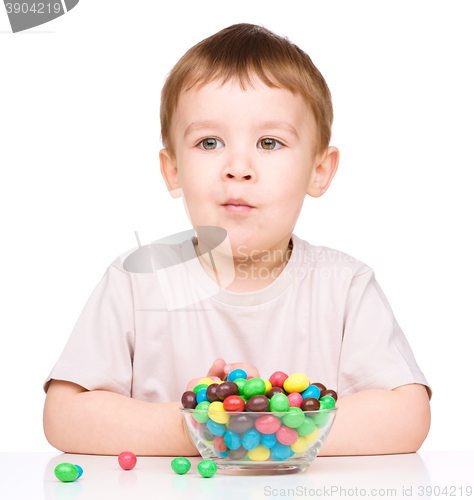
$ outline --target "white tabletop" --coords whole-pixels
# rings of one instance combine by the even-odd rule
[[[354,457],[317,457],[306,472],[284,476],[241,477],[217,474],[211,478],[202,478],[196,470],[201,457],[190,457],[191,469],[187,474],[181,476],[174,473],[169,465],[173,457],[139,457],[134,470],[126,471],[121,469],[115,456],[82,455],[59,453],[0,453],[0,498],[7,500],[66,500],[173,499],[208,499],[243,500],[332,497],[337,498],[372,496],[407,499],[411,490],[413,499],[428,495],[437,498],[474,498],[474,451],[444,452],[421,451],[413,454]],[[83,476],[74,482],[62,483],[54,475],[54,467],[63,461],[79,465],[84,469]]]

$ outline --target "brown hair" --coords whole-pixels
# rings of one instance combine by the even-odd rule
[[[331,95],[325,80],[308,55],[285,37],[278,36],[264,27],[246,23],[232,25],[201,41],[186,52],[175,65],[169,73],[162,89],[160,113],[162,145],[169,150],[172,159],[176,158],[170,130],[173,114],[176,110],[181,92],[189,90],[196,86],[198,90],[203,86],[215,80],[222,80],[222,86],[229,80],[239,80],[242,91],[246,90],[245,81],[252,87],[250,75],[254,74],[261,79],[264,84],[271,88],[284,88],[295,94],[301,94],[311,108],[317,125],[317,135],[313,150],[315,155],[321,154],[329,145],[333,115]]]

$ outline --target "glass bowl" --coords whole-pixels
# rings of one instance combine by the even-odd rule
[[[331,429],[338,407],[337,408],[299,412],[300,420],[291,418],[291,406],[288,412],[238,412],[198,410],[180,407],[185,423],[195,445],[203,458],[217,463],[217,473],[239,475],[266,475],[287,474],[304,472],[319,453]],[[302,412],[304,416],[304,422],[299,426]]]

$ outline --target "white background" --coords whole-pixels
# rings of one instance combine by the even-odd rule
[[[206,3],[106,0],[95,2],[81,1],[69,14],[23,33],[12,34],[4,8],[0,6],[0,125],[2,293],[0,374],[2,381],[0,451],[54,451],[43,435],[42,415],[45,396],[42,385],[62,351],[81,310],[109,264],[122,252],[137,245],[133,231],[138,231],[142,244],[191,228],[181,200],[170,197],[159,169],[160,132],[159,109],[161,87],[170,69],[191,46],[231,24],[246,22],[262,25],[291,40],[308,53],[325,78],[332,93],[335,116],[331,143],[342,152],[338,171],[326,195],[306,200],[294,233],[311,243],[344,251],[371,266],[414,353],[418,363],[433,388],[431,431],[421,450],[473,450],[473,327],[469,317],[473,302],[472,155],[474,73],[472,59],[474,40],[471,2],[373,1],[297,1],[250,1]]]

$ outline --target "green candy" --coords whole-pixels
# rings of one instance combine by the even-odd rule
[[[247,403],[248,399],[243,395],[238,396],[240,397],[245,401],[243,402]]]
[[[335,407],[335,401],[333,397],[331,396],[324,396],[320,399],[320,403],[323,402],[324,402],[325,409],[331,409]]]
[[[58,479],[63,482],[69,482],[73,481],[77,479],[79,475],[79,471],[76,466],[70,463],[62,463],[55,466],[54,473],[57,478]]]
[[[289,402],[288,398],[285,394],[281,393],[276,393],[271,397],[270,402],[270,412],[284,412],[288,411],[289,407]]]
[[[234,382],[239,388],[239,393],[240,397],[243,393],[243,390],[245,385],[247,382],[247,380],[242,378],[237,378],[239,379],[234,380]]]
[[[246,383],[243,388],[243,395],[249,399],[256,395],[264,395],[266,387],[263,379],[259,378],[253,378],[245,382]]]
[[[209,418],[209,417],[208,413],[202,412],[193,412],[193,416],[196,421],[202,423],[206,423]],[[203,401],[197,405],[195,409],[196,410],[208,410],[210,405],[210,401]]]
[[[217,467],[215,463],[211,460],[203,460],[198,464],[197,468],[200,475],[205,478],[209,478],[213,476],[217,471]]]
[[[309,417],[304,417],[304,421],[303,422],[300,426],[296,428],[298,435],[302,436],[306,436],[312,433],[315,429],[316,425],[313,419]]]
[[[207,384],[198,384],[198,385],[194,387],[193,391],[196,395],[199,391],[200,390],[205,388],[206,390],[208,386]]]
[[[326,425],[329,418],[330,414],[329,412],[322,412],[320,413],[316,413],[312,418],[315,424],[318,428],[322,428]]]
[[[298,407],[289,407],[287,414],[282,417],[283,423],[288,427],[292,428],[296,428],[302,425],[305,419],[305,415],[302,409]]]
[[[171,467],[174,472],[178,474],[183,474],[187,473],[190,469],[191,465],[190,461],[186,458],[182,457],[176,457],[178,458],[174,458],[171,462]]]

